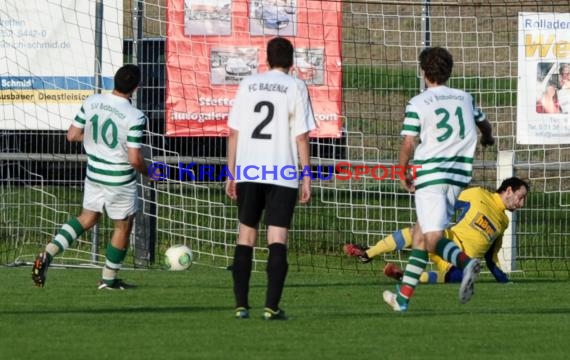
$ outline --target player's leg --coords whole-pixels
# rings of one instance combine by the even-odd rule
[[[428,256],[425,250],[425,242],[423,233],[420,224],[415,224],[413,231],[413,248],[407,263],[405,267],[400,285],[397,289],[396,293],[387,290],[383,292],[383,300],[395,311],[407,311],[408,303],[419,281],[419,278],[426,266]]]
[[[431,271],[423,272],[420,277],[420,283],[430,284],[453,283],[461,283],[463,279],[463,271],[449,264],[449,270],[443,270],[439,269],[435,271]],[[472,284],[469,291],[473,291]],[[462,300],[462,302],[466,302],[468,300]],[[391,271],[397,271],[396,269]],[[396,296],[396,294],[393,295]]]
[[[46,247],[46,252],[50,261],[58,254],[63,252],[68,248],[73,245],[76,240],[87,230],[93,227],[97,222],[100,217],[101,213],[89,210],[84,208],[78,217],[72,218],[62,225],[62,226],[56,235]]]
[[[286,319],[285,314],[279,307],[288,270],[287,250],[288,234],[297,200],[298,194],[298,189],[274,185],[268,185],[266,196],[266,222],[268,226],[268,244],[269,254],[267,264],[267,285],[264,318],[268,320],[281,319]]]
[[[99,284],[99,289],[106,289],[111,290],[118,289],[123,290],[134,286],[125,283],[117,278],[118,273],[121,268],[127,253],[129,242],[129,238],[132,230],[134,219],[134,215],[137,211],[136,198],[136,182],[118,187],[104,187],[103,192],[105,196],[105,209],[109,218],[113,220],[114,224],[114,229],[112,237],[108,244],[106,251],[105,265],[102,270],[101,280]]]
[[[459,241],[457,241],[455,233],[451,229],[446,229],[442,238],[437,241],[428,244],[428,250],[442,258],[445,261],[452,264],[462,270],[471,260],[459,245]],[[453,204],[458,196],[461,188],[454,186],[448,186],[446,195],[448,203]],[[455,211],[450,208],[449,213],[450,219],[454,212]]]
[[[404,274],[402,278],[402,282],[397,295],[397,301],[400,306],[407,306],[419,282],[421,275],[425,270],[428,262],[428,253],[425,247],[425,243],[434,237],[440,236],[441,232],[434,231],[426,232],[416,235],[416,232],[421,233],[423,230],[419,223],[414,229],[414,244],[407,264],[404,270]]]
[[[463,270],[472,260],[466,253],[462,251],[460,247],[452,241],[444,237],[435,245],[434,252],[436,254],[442,258],[446,261]]]
[[[398,251],[412,246],[412,239],[411,228],[406,228],[404,229],[398,230],[391,234],[380,240],[372,247],[368,248],[355,244],[346,244],[343,249],[348,256],[357,257],[362,263],[366,263],[372,260],[373,258],[382,254],[394,251]]]
[[[423,284],[433,284],[444,283],[445,281],[445,273],[441,273],[437,271],[426,271],[421,274],[419,281]]]
[[[51,242],[47,244],[44,251],[38,254],[34,262],[32,270],[32,278],[36,286],[41,287],[45,285],[46,278],[49,265],[57,254],[61,253],[71,246],[84,232],[92,227],[97,221],[101,214],[89,210],[83,209],[80,215],[67,221],[60,229]]]
[[[257,229],[265,203],[262,191],[262,184],[246,182],[241,182],[237,184],[237,203],[238,209],[239,231],[236,248],[234,254],[232,270],[233,288],[236,306],[235,309],[235,317],[239,319],[244,319],[249,317],[249,311],[250,307],[248,298],[251,273],[252,269],[253,249],[257,239],[258,230]]]
[[[428,250],[435,253],[446,261],[463,270],[463,277],[459,292],[459,298],[462,303],[468,302],[474,293],[473,286],[481,268],[479,260],[470,258],[457,244],[448,238],[443,237],[437,241],[427,243]],[[454,204],[462,188],[448,184],[446,194],[448,204],[454,205]],[[451,216],[454,210],[448,207],[448,212]]]
[[[239,229],[238,242],[235,248],[232,269],[233,289],[235,300],[235,317],[239,319],[249,318],[249,311],[250,307],[248,298],[249,292],[249,286],[252,268],[253,247],[256,241],[258,229],[239,223]]]
[[[446,275],[452,266],[451,264],[445,261],[440,257],[432,253],[429,254],[429,259],[434,265],[436,269],[435,271],[428,271],[423,273],[420,278],[420,283],[434,284],[438,283],[442,283],[446,282]]]
[[[420,277],[420,283],[425,284],[459,283],[461,283],[463,276],[463,271],[445,261],[440,257],[431,253],[429,255],[429,260],[435,265],[435,270],[423,272]],[[404,272],[394,264],[387,264],[392,265],[391,272],[392,276],[386,273],[386,267],[385,270],[385,275],[395,279],[398,274]]]
[[[82,212],[78,217],[72,218],[63,225],[51,242],[47,244],[44,251],[38,254],[34,262],[32,270],[32,279],[37,287],[42,287],[45,285],[46,278],[49,265],[57,254],[61,253],[71,246],[84,232],[92,227],[97,223],[104,205],[104,199],[102,193],[98,189],[97,185],[86,180],[85,186]]]
[[[445,273],[444,283],[461,283],[463,279],[463,271],[453,266],[449,267],[451,268]]]
[[[106,289],[111,290],[118,289],[123,290],[134,286],[125,283],[117,277],[127,254],[129,239],[133,224],[134,216],[130,214],[126,219],[118,220],[114,219],[114,230],[111,240],[108,244],[106,251],[105,264],[102,270],[101,280],[99,283],[99,289]]]
[[[434,283],[460,283],[462,279],[462,271],[436,254],[430,253],[429,257],[431,261],[436,269],[437,270],[424,273],[420,279],[420,282],[433,284]],[[444,231],[443,238],[452,240],[456,244],[464,251],[465,251],[462,246],[455,233],[449,229]]]
[[[445,185],[436,185],[416,190],[415,194],[416,210],[418,221],[413,230],[413,248],[404,271],[401,284],[396,295],[390,295],[390,292],[385,292],[384,299],[395,311],[405,311],[419,281],[421,275],[425,270],[428,260],[428,243],[436,241],[438,237],[442,236],[444,230],[449,223],[448,205]]]
[[[379,241],[372,247],[367,250],[366,254],[369,258],[373,258],[382,254],[389,252],[402,250],[403,249],[412,247],[412,239],[411,226],[394,232],[383,239]]]
[[[415,198],[418,223],[414,229],[413,235],[414,241],[413,248],[407,265],[405,268],[401,286],[398,293],[397,300],[400,305],[404,305],[408,303],[413,295],[415,289],[419,282],[421,275],[425,270],[428,262],[428,251],[430,248],[430,244],[434,243],[442,237],[444,229],[449,225],[450,209],[453,209],[453,203],[450,204],[447,197],[447,185],[436,185],[416,190]],[[424,234],[415,234],[420,231]],[[419,242],[423,239],[423,243]]]
[[[285,318],[283,310],[279,306],[281,300],[285,282],[288,271],[287,246],[288,228],[269,225],[267,230],[268,242],[268,248],[269,252],[266,269],[267,279],[266,296],[264,310],[264,318],[268,320],[281,319]]]

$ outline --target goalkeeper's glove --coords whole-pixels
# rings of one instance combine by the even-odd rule
[[[482,146],[485,147],[489,146],[493,146],[495,143],[495,139],[491,136],[483,136],[480,141]]]
[[[496,267],[490,268],[490,272],[492,273],[495,278],[497,282],[502,283],[508,283],[509,281],[508,277],[499,267],[495,266]]]

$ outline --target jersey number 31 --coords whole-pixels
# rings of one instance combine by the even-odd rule
[[[449,121],[451,116],[448,110],[444,108],[439,108],[435,110],[436,115],[440,116],[441,119],[436,125],[438,129],[443,129],[444,133],[436,138],[440,143],[446,140],[453,134],[453,128]],[[465,128],[463,116],[462,112],[462,108],[458,106],[456,109],[454,114],[458,121],[459,125],[459,137],[464,140],[465,134]]]

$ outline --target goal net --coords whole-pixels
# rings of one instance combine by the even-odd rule
[[[516,212],[500,257],[505,269],[549,277],[569,277],[568,211],[570,202],[568,126],[562,115],[540,124],[559,134],[538,143],[527,140],[544,137],[545,130],[530,129],[526,140],[520,137],[522,116],[517,107],[522,99],[539,97],[528,89],[541,89],[536,81],[521,90],[520,69],[523,65],[543,76],[540,83],[562,76],[563,51],[553,50],[558,42],[568,41],[562,31],[535,41],[532,32],[527,34],[536,52],[530,55],[550,60],[521,59],[521,14],[559,21],[569,21],[564,14],[556,14],[562,1],[510,1],[506,2],[440,1],[194,0],[89,1],[55,0],[32,2],[5,0],[0,6],[0,110],[0,263],[29,262],[67,219],[80,213],[85,162],[82,146],[65,141],[65,132],[85,95],[112,90],[112,75],[123,63],[137,63],[143,71],[143,81],[133,102],[149,116],[144,149],[147,160],[162,165],[167,174],[157,181],[140,180],[139,189],[141,210],[133,232],[128,266],[160,267],[165,249],[180,242],[192,247],[197,263],[223,267],[231,265],[238,227],[236,205],[225,196],[223,178],[198,176],[205,167],[217,175],[225,162],[227,128],[225,118],[239,79],[266,69],[263,44],[274,35],[290,37],[296,46],[294,74],[307,82],[321,131],[311,135],[312,163],[324,169],[348,162],[352,171],[358,166],[397,165],[404,108],[409,98],[419,93],[423,86],[417,64],[417,55],[426,46],[446,46],[454,56],[454,70],[449,84],[472,93],[493,125],[497,145],[485,150],[478,145],[473,183],[493,190],[508,173],[529,180],[531,189],[525,208]],[[407,252],[390,252],[370,264],[361,264],[342,253],[345,242],[371,246],[394,231],[412,225],[415,219],[413,197],[400,189],[398,180],[379,180],[368,174],[346,178],[327,173],[331,178],[314,180],[312,203],[297,208],[290,235],[290,268],[314,271],[381,271],[383,261],[405,262]],[[101,265],[113,225],[104,219],[56,261],[64,265]],[[255,269],[264,269],[266,256],[264,228],[254,252]],[[537,117],[533,104],[529,117]]]

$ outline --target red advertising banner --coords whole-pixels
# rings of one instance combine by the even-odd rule
[[[167,29],[166,52],[167,83],[166,88],[166,136],[228,136],[227,118],[239,82],[246,76],[268,70],[265,51],[267,41],[277,35],[290,39],[295,47],[295,62],[291,74],[304,80],[308,87],[318,128],[310,134],[314,137],[340,137],[342,124],[341,113],[342,86],[341,47],[341,1],[281,0],[167,0]]]

